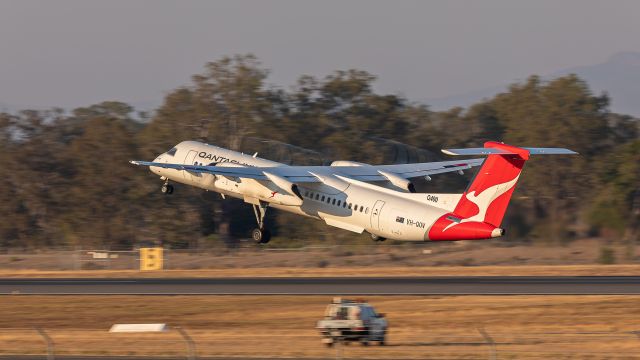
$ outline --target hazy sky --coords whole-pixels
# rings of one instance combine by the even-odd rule
[[[105,100],[118,100],[136,104],[158,104],[167,92],[190,81],[191,75],[202,71],[205,62],[240,53],[254,53],[271,72],[270,83],[288,87],[302,74],[323,76],[337,69],[359,68],[378,76],[377,91],[402,94],[414,100],[446,96],[522,79],[533,73],[548,74],[564,68],[603,62],[614,53],[622,51],[640,51],[640,1],[532,0],[450,1],[301,1],[156,1],[147,0],[59,1],[0,0],[0,103],[21,106],[82,106]]]

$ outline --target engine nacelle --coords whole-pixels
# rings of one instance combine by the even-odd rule
[[[412,193],[416,192],[414,184],[411,181],[396,174],[379,170],[378,173],[385,177],[392,185],[399,188]]]
[[[259,201],[288,206],[299,206],[304,202],[301,198],[294,194],[289,193],[289,191],[294,191],[277,185],[272,181],[251,179],[247,178],[242,178],[237,191],[244,196],[245,201],[255,204]],[[248,199],[254,199],[256,202],[248,201]]]
[[[280,176],[266,172],[262,173],[279,188],[283,190],[289,194],[298,198],[302,200],[302,196],[298,188],[298,185]]]
[[[331,164],[331,166],[371,166],[368,164],[352,161],[344,160],[336,160],[338,161],[333,161]]]

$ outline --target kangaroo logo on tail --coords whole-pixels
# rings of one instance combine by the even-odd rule
[[[453,222],[447,226],[442,230],[443,232],[454,226],[467,222],[485,222],[486,212],[493,202],[496,199],[513,188],[519,179],[520,173],[515,178],[507,182],[494,185],[477,194],[475,190],[465,195],[467,199],[478,207],[478,213],[472,216],[463,219],[459,222]]]

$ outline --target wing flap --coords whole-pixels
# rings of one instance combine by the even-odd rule
[[[343,222],[335,219],[329,218],[325,218],[324,220],[328,225],[332,226],[357,233],[361,233],[364,232],[364,228],[359,226]]]

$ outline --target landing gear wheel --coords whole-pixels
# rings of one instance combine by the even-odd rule
[[[386,240],[386,238],[373,234],[370,234],[372,240],[376,242],[381,242]]]
[[[252,239],[257,243],[261,244],[265,244],[269,242],[271,238],[271,234],[269,230],[267,229],[261,229],[257,228],[252,231]]]
[[[162,185],[161,189],[162,193],[168,195],[173,193],[174,189],[174,187],[170,184],[166,183]]]

